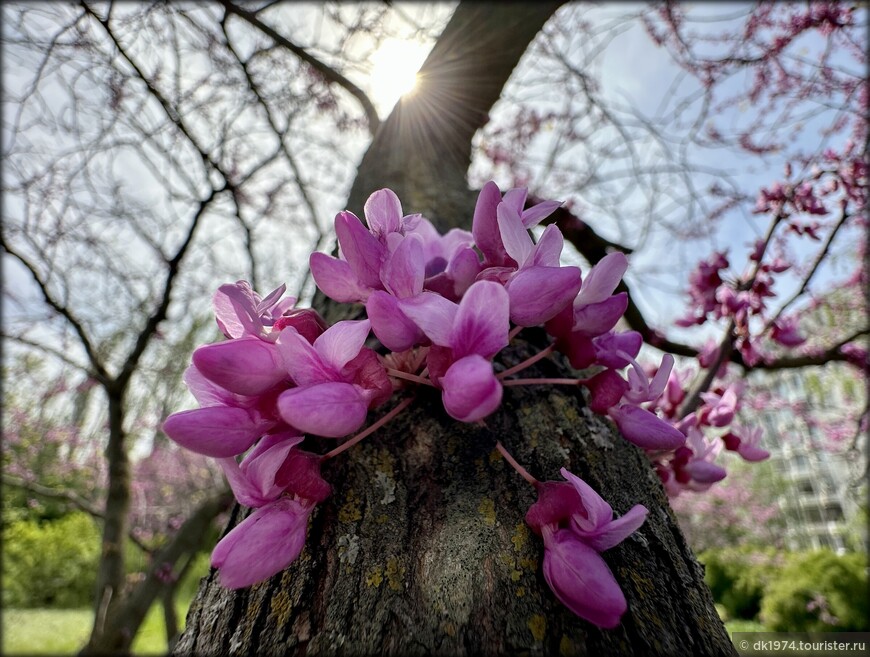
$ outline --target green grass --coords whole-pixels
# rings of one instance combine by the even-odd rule
[[[88,639],[94,613],[89,609],[4,609],[2,613],[2,655],[75,655]],[[132,646],[133,655],[164,655],[168,652],[162,606],[155,604],[149,611]],[[179,623],[183,625],[190,599],[176,601]]]

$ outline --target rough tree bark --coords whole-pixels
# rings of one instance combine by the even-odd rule
[[[222,590],[214,570],[203,581],[174,654],[347,655],[469,654],[736,655],[716,613],[701,570],[679,531],[660,484],[643,453],[586,408],[579,388],[543,386],[536,388],[505,388],[504,405],[481,426],[457,423],[443,412],[436,391],[422,389],[411,407],[366,441],[325,465],[324,476],[334,485],[334,495],[314,514],[303,556],[282,573],[247,590]],[[466,173],[471,140],[516,62],[557,5],[505,3],[499,5],[461,4],[423,69],[429,83],[413,101],[403,103],[379,130],[361,165],[348,205],[357,211],[368,193],[385,185],[396,190],[408,211],[423,211],[442,228],[470,223],[475,195],[467,190]],[[533,489],[511,470],[494,448],[498,439],[539,479],[559,479],[558,470],[565,465],[600,491],[620,515],[639,502],[651,510],[647,521],[637,533],[605,555],[630,605],[620,627],[604,632],[571,614],[553,596],[541,575],[542,544],[523,522],[524,511],[536,500]],[[542,330],[527,329],[499,358],[497,367],[511,367],[547,343]],[[558,358],[538,363],[527,376],[566,376],[567,365]],[[421,108],[436,97],[461,105],[435,118]],[[236,506],[230,527],[248,512]]]

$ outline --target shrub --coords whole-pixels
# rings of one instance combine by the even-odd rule
[[[798,631],[813,632],[836,631],[867,631],[870,614],[867,592],[867,562],[865,554],[855,553],[839,556],[828,549],[794,555],[777,579],[770,584],[762,602],[761,617],[766,627],[773,631]]]
[[[3,546],[2,598],[4,607],[18,607],[22,608],[43,607],[75,608],[90,605],[93,598],[100,545],[99,529],[90,516],[78,512],[69,514],[59,519],[41,523],[31,519],[14,521],[3,528]]]
[[[745,547],[709,550],[699,555],[699,559],[705,566],[705,581],[710,588],[715,602],[723,607],[729,618],[754,619],[759,612],[766,587],[774,580],[783,564],[783,556],[774,549],[762,549],[743,546]]]

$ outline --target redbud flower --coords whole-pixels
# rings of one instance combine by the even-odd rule
[[[273,326],[274,322],[292,308],[297,300],[293,297],[281,298],[286,288],[284,283],[262,299],[245,280],[233,284],[226,284],[219,287],[213,298],[216,320],[221,331],[229,338],[239,338],[247,335],[267,338],[268,333],[266,329]]]
[[[369,407],[381,400],[380,386],[364,387],[357,371],[347,371],[344,367],[359,356],[369,332],[369,320],[337,322],[310,345],[292,326],[282,330],[277,342],[290,376],[298,386],[282,392],[277,401],[278,411],[284,420],[301,431],[328,437],[341,437],[353,432],[364,423]]]
[[[259,508],[229,532],[214,548],[211,558],[211,565],[219,569],[221,585],[227,588],[242,588],[264,580],[281,571],[299,556],[304,546],[308,519],[314,507],[313,502],[282,497]]]
[[[733,427],[732,432],[738,436],[740,440],[736,450],[745,461],[755,462],[764,460],[771,456],[769,452],[759,447],[760,442],[764,431],[760,427],[748,428]]]
[[[602,628],[615,628],[628,607],[625,598],[608,565],[595,550],[587,545],[569,529],[554,530],[552,526],[545,526],[543,530],[544,544],[543,574],[548,584],[558,599],[576,615]]]
[[[192,451],[217,458],[233,456],[244,452],[262,435],[279,425],[280,421],[273,413],[268,403],[264,404],[258,397],[251,397],[235,394],[207,380],[194,365],[185,371],[184,380],[191,392],[200,404],[202,408],[174,413],[164,421],[163,430],[169,438]]]

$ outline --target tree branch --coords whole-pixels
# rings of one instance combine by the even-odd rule
[[[172,571],[177,563],[184,555],[193,553],[201,549],[203,540],[212,521],[221,512],[227,509],[233,501],[233,495],[225,489],[213,495],[202,503],[187,519],[178,530],[170,542],[155,553],[145,578],[113,613],[110,622],[106,624],[106,629],[96,641],[92,641],[80,654],[106,654],[114,651],[125,641],[125,637],[132,634],[139,626],[155,600],[166,585],[165,578],[177,576]]]
[[[6,253],[18,260],[30,273],[37,285],[45,301],[55,312],[66,320],[75,332],[85,351],[94,373],[94,377],[104,385],[108,384],[111,378],[98,355],[82,323],[73,315],[71,310],[54,298],[48,289],[47,282],[43,280],[33,264],[28,259],[18,252],[7,243],[4,236],[0,232],[0,245]]]
[[[103,512],[88,500],[78,495],[74,490],[60,490],[46,486],[37,482],[32,482],[3,472],[2,477],[3,484],[46,498],[68,503],[93,517],[101,520],[105,517]],[[151,554],[153,549],[145,544],[133,533],[129,531],[128,536],[131,541],[146,554]]]
[[[381,124],[375,108],[368,96],[356,85],[339,72],[313,56],[308,51],[294,43],[258,18],[256,12],[246,10],[225,0],[221,0],[221,4],[225,7],[226,11],[239,17],[271,38],[277,43],[289,50],[321,75],[328,82],[339,85],[357,99],[366,115],[369,127],[369,131],[373,136]]]
[[[213,188],[207,197],[201,200],[184,240],[172,258],[167,261],[167,272],[163,288],[163,293],[157,307],[149,317],[145,325],[138,335],[135,345],[127,357],[120,372],[114,382],[119,390],[125,387],[161,321],[165,320],[174,285],[180,269],[180,265],[193,239],[195,232],[206,209],[218,193],[224,191],[225,187],[219,189]]]

